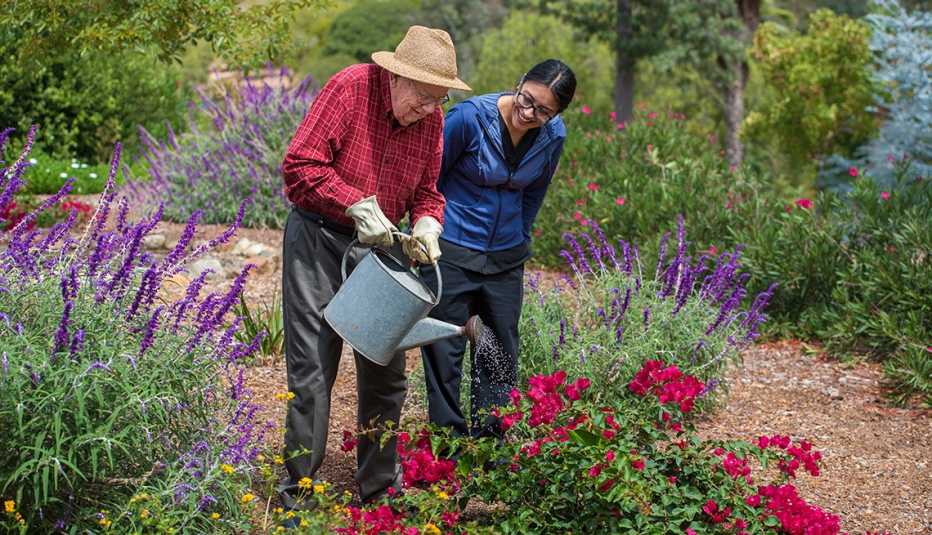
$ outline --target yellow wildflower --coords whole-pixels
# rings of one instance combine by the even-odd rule
[[[232,466],[228,464],[221,464],[220,468],[221,468],[223,472],[227,474],[231,474],[235,472],[235,468]]]
[[[14,513],[16,508],[16,504],[14,500],[8,500],[4,502],[4,508],[6,513],[10,513],[10,514]]]
[[[438,498],[445,501],[449,499],[449,495],[445,492],[443,491],[441,491],[437,493]]]
[[[295,398],[295,394],[293,392],[289,391],[287,394],[287,399],[290,400],[294,399]]]
[[[302,518],[299,525],[303,528],[306,528],[310,526],[310,524],[307,520]]]
[[[140,518],[144,519],[149,517],[150,515],[150,511],[147,509],[143,509],[140,513]]]
[[[285,528],[281,526],[278,526],[276,530],[276,533],[280,533],[285,531]]]
[[[247,493],[242,496],[241,501],[243,504],[247,504],[251,502],[251,501],[255,499],[255,495],[251,493]]]
[[[440,535],[441,531],[435,524],[431,523],[427,523],[424,527],[423,531],[425,535]]]
[[[344,508],[339,505],[335,505],[331,507],[333,512],[338,514],[342,512]]]
[[[210,516],[211,519],[216,520],[220,519],[221,515],[217,512],[213,512]]]
[[[304,477],[299,480],[298,487],[304,490],[309,490],[312,488],[313,482],[309,477]]]
[[[296,515],[297,514],[293,511],[288,511],[286,515],[286,518],[289,519],[294,518]]]
[[[282,514],[284,511],[285,510],[281,507],[278,507],[274,509],[274,512],[278,514]]]
[[[274,463],[280,465],[284,464],[284,460],[282,456],[280,455],[275,455],[274,458]]]
[[[102,527],[106,529],[112,524],[112,521],[106,518],[102,518],[98,520],[98,524]]]
[[[323,484],[317,484],[313,486],[313,489],[314,493],[318,494],[322,494],[325,492],[326,486]]]

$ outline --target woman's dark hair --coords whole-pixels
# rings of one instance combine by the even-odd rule
[[[571,104],[576,88],[576,78],[574,72],[562,61],[555,59],[548,59],[533,66],[522,78],[518,85],[526,81],[534,81],[547,86],[557,99],[560,107],[559,112],[563,111]]]

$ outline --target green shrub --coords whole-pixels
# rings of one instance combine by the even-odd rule
[[[585,230],[595,221],[612,240],[622,238],[630,242],[654,244],[666,225],[680,214],[685,216],[690,229],[692,250],[710,249],[723,250],[730,245],[724,241],[729,225],[739,224],[765,199],[774,195],[774,188],[759,175],[746,169],[730,169],[719,152],[717,140],[687,131],[681,116],[655,112],[641,113],[621,130],[608,114],[574,112],[564,114],[568,130],[565,152],[534,226],[534,246],[537,261],[546,265],[557,265],[562,241],[561,234],[564,229]],[[648,260],[653,253],[644,253]]]
[[[897,401],[918,393],[929,403],[932,398],[932,378],[926,350],[932,330],[932,203],[932,182],[910,178],[906,163],[899,170],[896,186],[884,192],[868,177],[859,177],[847,197],[830,193],[821,194],[813,200],[801,199],[785,208],[774,202],[743,225],[732,227],[732,239],[747,245],[747,269],[754,274],[751,285],[759,289],[765,279],[782,281],[769,307],[776,333],[823,340],[828,350],[837,355],[863,354],[880,360],[893,359],[887,370]]]
[[[20,141],[33,122],[42,124],[36,148],[63,161],[74,157],[86,162],[106,162],[116,141],[124,141],[130,154],[138,149],[137,130],[141,124],[160,135],[165,131],[165,123],[179,125],[184,113],[184,96],[179,87],[176,69],[136,53],[116,54],[90,53],[84,56],[75,52],[39,68],[25,68],[14,62],[0,63],[0,125],[17,127]],[[0,54],[7,55],[10,51],[9,44],[0,37]]]
[[[612,98],[610,89],[613,83],[613,57],[607,45],[593,38],[586,40],[578,36],[574,36],[572,27],[555,17],[514,10],[505,20],[501,28],[489,31],[483,37],[474,75],[468,82],[476,94],[510,90],[527,70],[537,63],[549,58],[561,59],[574,70],[578,82],[574,104],[575,108],[584,104],[599,109],[611,109]]]
[[[403,37],[408,27],[417,23],[417,14],[420,4],[418,0],[361,0],[335,17],[324,40],[322,54],[328,56],[336,55],[355,58],[357,63],[369,63],[373,52],[381,50],[393,51]]]

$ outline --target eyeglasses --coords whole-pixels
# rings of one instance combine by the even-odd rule
[[[533,112],[537,119],[543,123],[550,121],[557,114],[545,106],[540,106],[536,105],[534,99],[530,96],[526,94],[519,88],[515,95],[514,101],[516,106],[522,109],[533,109]]]
[[[417,96],[417,106],[420,107],[432,104],[436,106],[441,106],[447,103],[450,99],[449,95],[446,94],[439,98],[423,92],[418,89],[414,81],[409,79],[410,84]]]

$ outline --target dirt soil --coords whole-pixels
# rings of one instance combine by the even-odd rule
[[[893,408],[883,398],[881,366],[871,363],[847,364],[822,357],[804,344],[791,341],[757,346],[744,353],[743,366],[730,370],[731,390],[725,406],[699,423],[700,432],[707,437],[754,440],[758,435],[778,433],[811,440],[824,454],[824,468],[820,477],[801,476],[797,484],[804,498],[842,517],[842,530],[857,533],[886,530],[895,534],[932,534],[932,411],[916,408]],[[334,389],[328,456],[318,476],[333,483],[337,489],[354,491],[355,456],[339,450],[342,430],[354,428],[356,404],[355,369],[351,353],[346,351]],[[287,390],[284,359],[265,359],[247,370],[247,382],[262,410],[261,417],[279,424],[278,432],[268,433],[270,450],[281,450],[284,406],[274,395]],[[280,270],[277,266],[249,279],[245,290],[249,301],[268,301],[280,286]],[[229,250],[238,238],[245,237],[280,250],[282,231],[242,229],[219,254]],[[161,223],[156,231],[166,234],[168,244],[176,240],[183,226]],[[209,238],[224,230],[221,226],[203,226],[198,233],[199,238]],[[418,351],[408,351],[408,370],[421,366]],[[423,390],[423,384],[412,384],[409,388]],[[213,283],[222,287],[230,283],[226,280]]]

